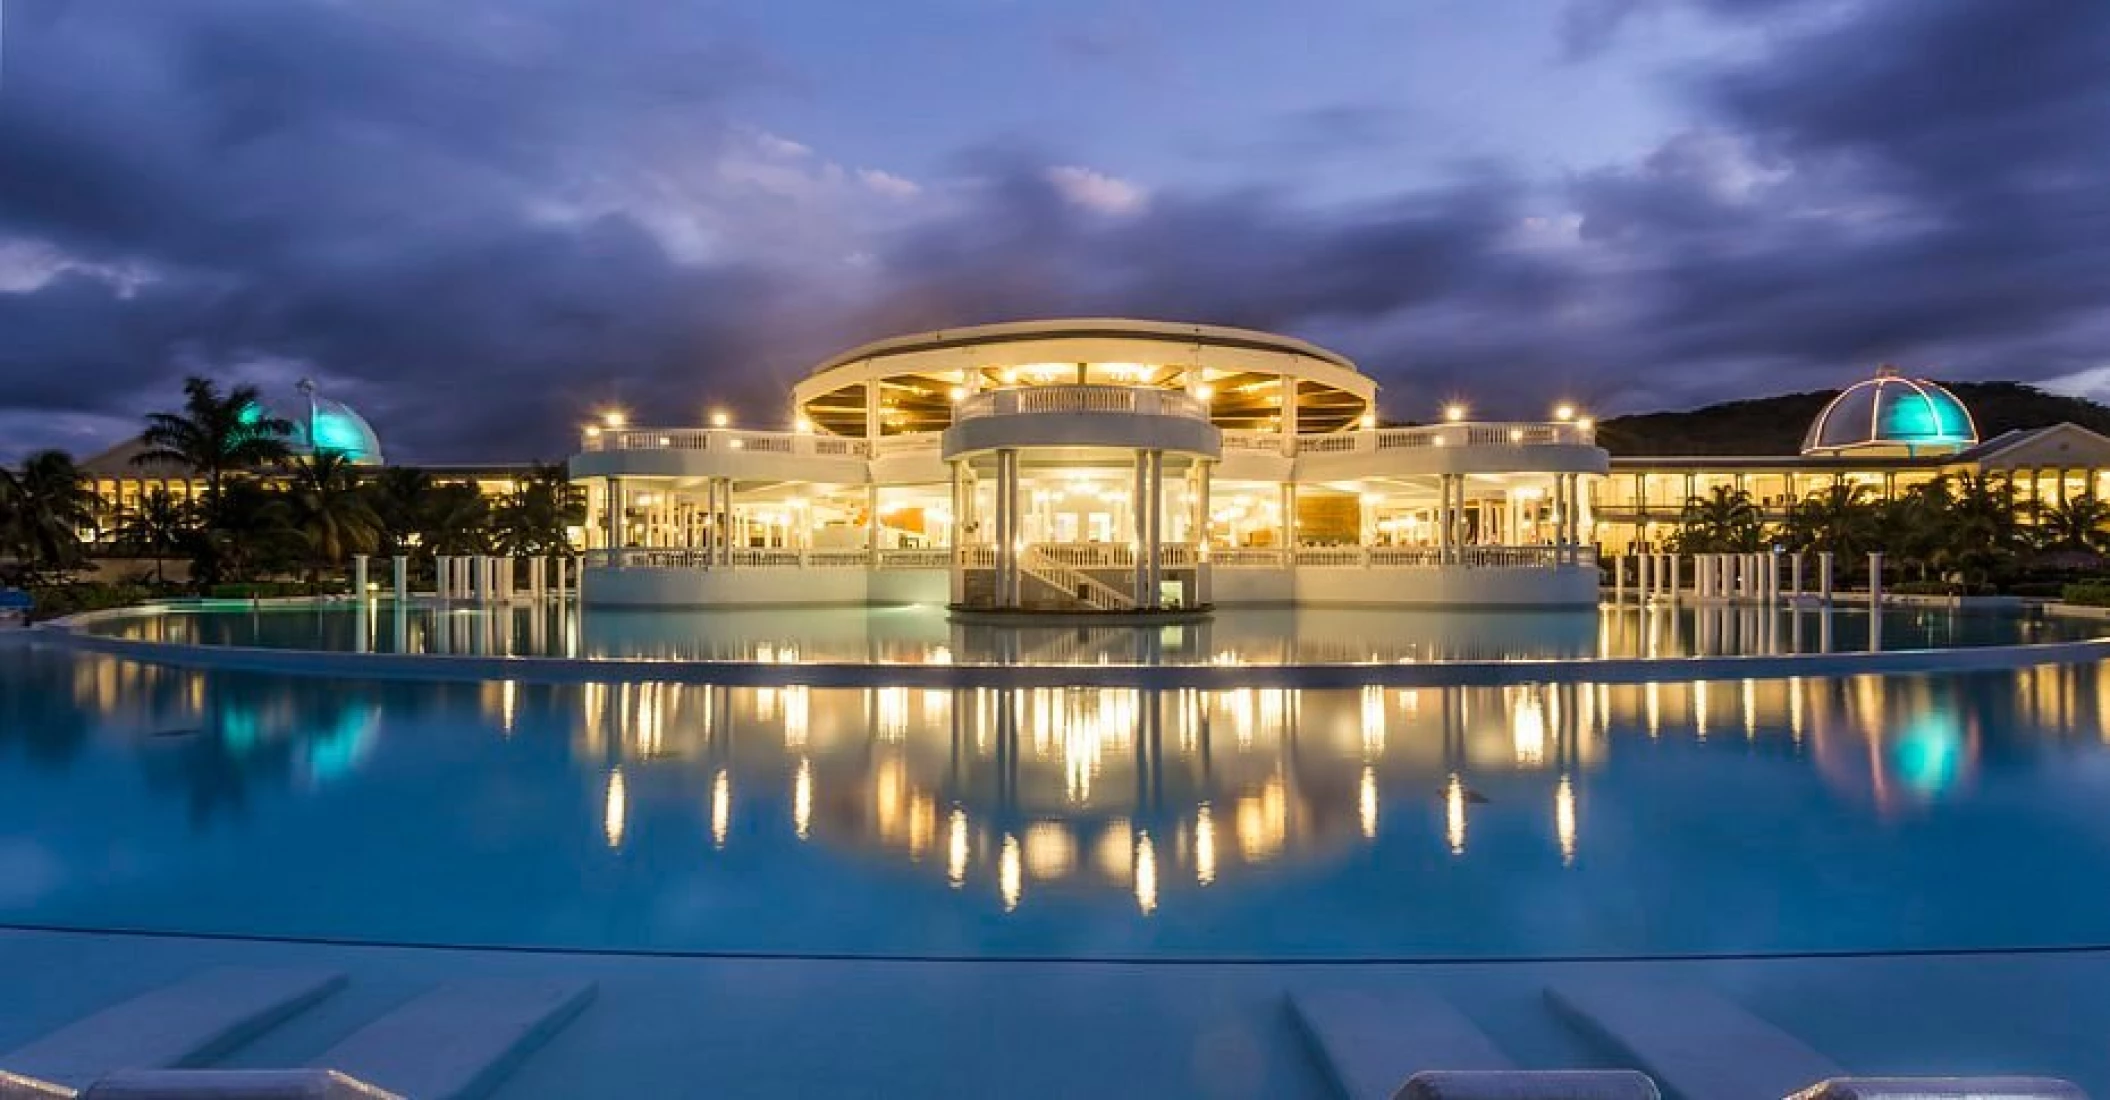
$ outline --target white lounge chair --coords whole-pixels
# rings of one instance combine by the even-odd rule
[[[1847,1075],[1840,1067],[1793,1036],[1713,993],[1687,986],[1611,981],[1574,981],[1547,988],[1548,1001],[1582,1029],[1633,1060],[1679,1100],[1779,1100],[1819,1082]]]

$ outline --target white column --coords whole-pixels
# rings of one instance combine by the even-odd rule
[[[1163,574],[1162,561],[1162,547],[1164,542],[1163,475],[1163,451],[1154,449],[1149,452],[1148,471],[1149,475],[1148,536],[1147,607],[1155,608],[1160,606]]]
[[[1297,380],[1289,375],[1280,375],[1279,379],[1280,391],[1278,413],[1281,449],[1284,455],[1293,455],[1298,429]]]
[[[362,606],[369,602],[368,583],[368,572],[369,556],[362,554],[353,555],[352,564],[351,585],[355,601]]]
[[[605,520],[607,547],[611,551],[609,565],[619,565],[619,551],[623,544],[623,516],[624,506],[621,479],[610,475],[606,482],[605,499],[606,516]]]
[[[453,558],[447,555],[434,555],[435,575],[435,596],[441,600],[452,599],[451,575]]]
[[[1869,603],[1872,611],[1879,610],[1883,600],[1883,568],[1885,555],[1882,551],[1870,552],[1868,560],[1870,574],[1869,587]]]
[[[1209,606],[1213,598],[1213,565],[1209,551],[1209,524],[1212,510],[1211,495],[1212,463],[1206,460],[1197,460],[1194,506],[1197,518],[1191,532],[1195,557],[1195,582],[1194,601],[1197,606]]]
[[[1818,578],[1819,588],[1819,598],[1829,604],[1832,598],[1834,589],[1834,552],[1824,551],[1818,554],[1819,574]]]
[[[1151,550],[1149,524],[1150,466],[1149,451],[1139,449],[1134,452],[1134,470],[1132,503],[1132,544],[1135,548],[1132,583],[1136,607],[1149,607],[1148,588],[1151,569],[1148,559]]]
[[[563,603],[567,596],[567,559],[566,555],[558,554],[553,561],[554,585],[555,598],[559,604]]]
[[[1017,549],[1014,532],[1015,518],[1012,512],[1013,498],[1009,490],[1012,477],[1015,452],[1007,449],[997,451],[997,474],[994,488],[996,517],[996,604],[1000,607],[1015,606],[1012,594],[1014,590],[1011,580],[1016,564]]]
[[[1613,602],[1616,606],[1624,603],[1627,554],[1614,555],[1612,560],[1613,570]]]
[[[1799,550],[1792,552],[1790,560],[1790,574],[1791,594],[1799,598],[1803,594],[1805,582],[1805,551]]]
[[[1635,555],[1637,568],[1637,602],[1644,605],[1650,600],[1653,590],[1653,575],[1654,555],[1649,552]]]
[[[394,601],[399,608],[407,605],[408,595],[407,559],[406,555],[395,555],[392,560],[392,584]]]
[[[1782,554],[1778,552],[1766,552],[1765,557],[1765,571],[1766,590],[1765,597],[1768,603],[1778,603],[1781,595],[1781,572],[1780,568]]]

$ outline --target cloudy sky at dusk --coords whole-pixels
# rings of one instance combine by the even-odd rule
[[[2102,0],[917,0],[824,3],[820,0],[6,0],[0,90],[0,459],[44,445],[91,453],[134,429],[141,411],[173,404],[185,373],[252,380],[281,395],[302,375],[367,412],[398,460],[559,458],[585,412],[618,401],[646,421],[691,422],[722,401],[751,424],[787,424],[786,391],[807,364],[847,344],[899,332],[1042,315],[1122,315],[1224,323],[1288,332],[1340,349],[1382,380],[1387,417],[1422,418],[1453,394],[1492,412],[1537,416],[1559,396],[1610,414],[1845,383],[1886,358],[1941,378],[2023,378],[2083,387],[2110,368],[2110,9]]]

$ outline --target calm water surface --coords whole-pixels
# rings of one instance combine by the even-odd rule
[[[1226,610],[1198,622],[1143,628],[1124,626],[993,626],[951,621],[943,608],[674,611],[520,606],[495,610],[376,607],[365,612],[339,605],[174,612],[101,624],[99,631],[153,641],[352,651],[795,662],[1111,664],[1288,663],[1546,659],[1891,650],[2065,640],[2102,634],[2102,623],[1934,610],[1890,610],[1875,620],[1859,606],[1833,610],[1738,607],[1576,610]]]
[[[16,644],[0,646],[0,916],[14,922],[390,940],[722,951],[995,956],[1428,957],[1979,946],[2110,941],[2110,676],[2099,666],[1967,677],[1356,691],[914,690],[728,689],[696,685],[553,686],[330,682],[158,669]]]

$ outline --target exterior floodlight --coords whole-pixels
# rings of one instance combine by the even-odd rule
[[[796,432],[800,434],[811,434],[814,430],[813,422],[808,418],[804,416],[799,416],[795,421],[794,427]]]
[[[1466,406],[1460,403],[1453,403],[1446,406],[1443,411],[1444,420],[1453,422],[1462,421],[1468,412]]]
[[[1358,421],[1360,428],[1367,430],[1377,427],[1378,419],[1375,413],[1367,412],[1362,414]]]
[[[1563,403],[1554,409],[1554,416],[1556,420],[1565,422],[1575,419],[1575,410],[1572,405]]]
[[[964,400],[968,395],[967,389],[963,386],[956,385],[950,388],[950,398],[952,402],[958,403]]]
[[[627,417],[622,410],[610,409],[603,414],[603,419],[606,426],[611,429],[621,429],[627,424]]]
[[[1577,427],[1585,431],[1589,431],[1594,429],[1594,419],[1587,417],[1583,417],[1576,421]]]
[[[709,418],[710,425],[714,428],[726,428],[729,423],[729,414],[721,409],[711,411]]]
[[[1214,392],[1214,387],[1206,382],[1195,387],[1193,394],[1196,398],[1203,401],[1207,401],[1213,398]]]

